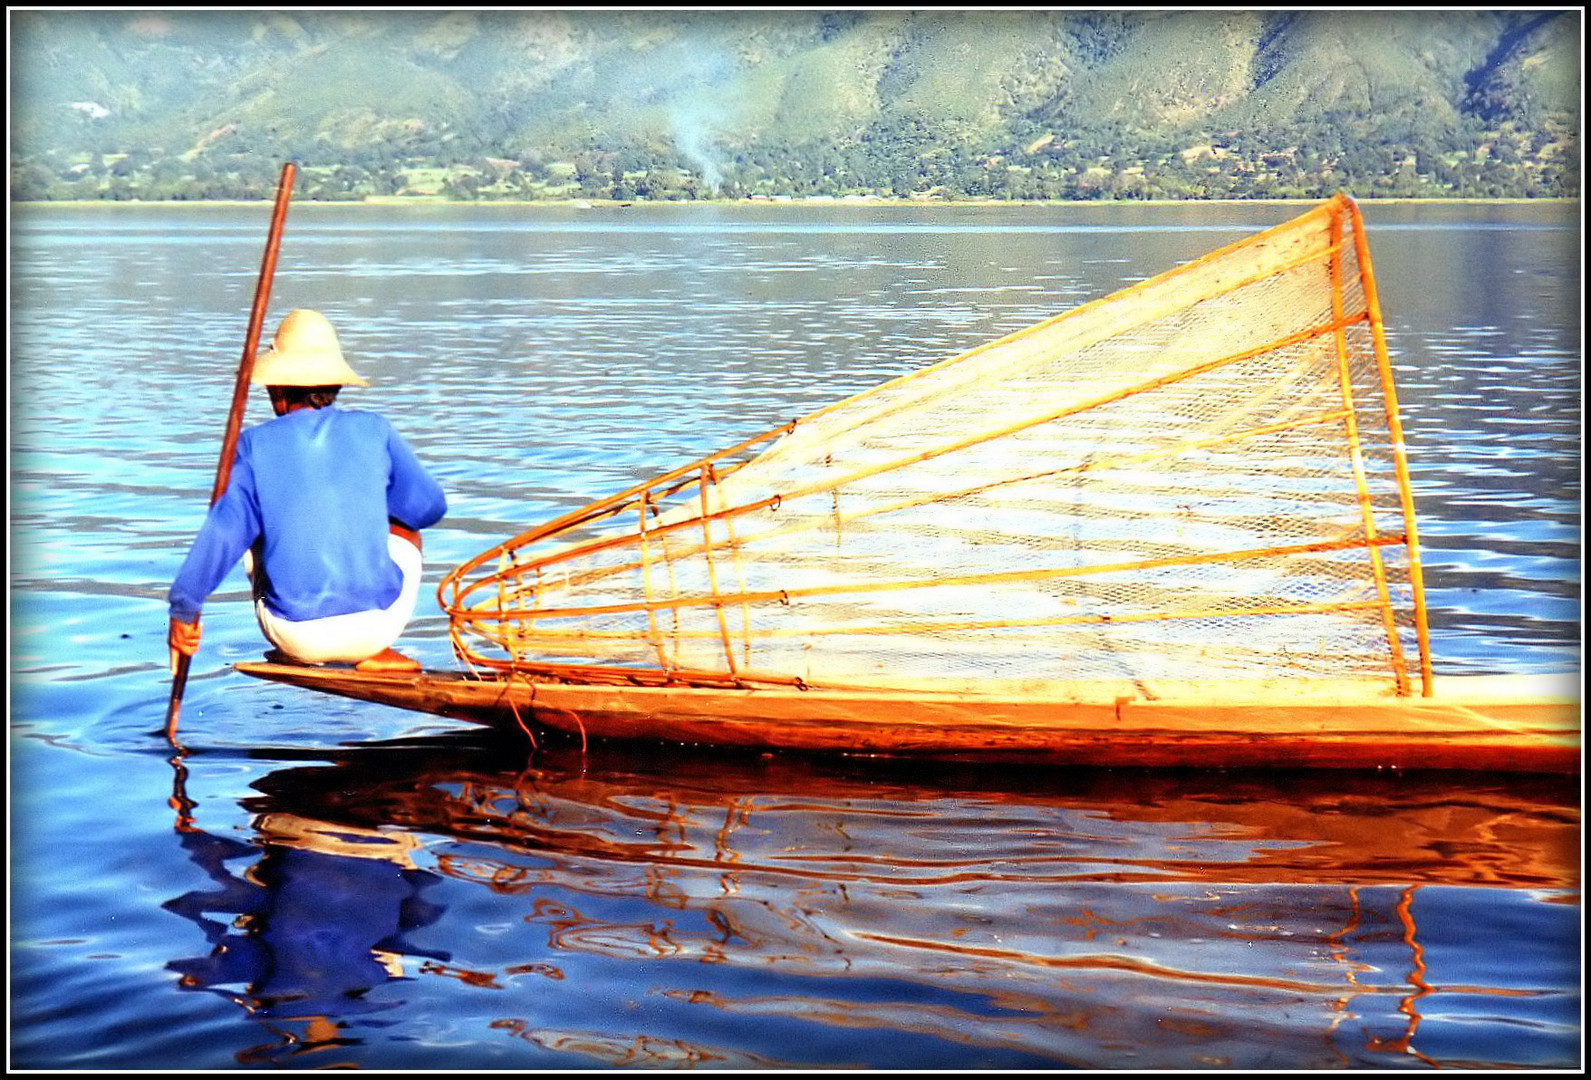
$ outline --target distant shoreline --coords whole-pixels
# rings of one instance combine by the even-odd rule
[[[872,197],[860,198],[816,198],[672,200],[450,200],[426,196],[412,197],[391,196],[356,200],[295,200],[296,207],[416,208],[421,207],[552,209],[575,210],[600,209],[635,209],[643,212],[665,207],[771,207],[803,209],[826,208],[1022,208],[1220,205],[1311,205],[1327,198],[1282,197],[1262,198],[1075,200],[950,200]],[[83,208],[131,207],[144,208],[253,207],[272,205],[271,198],[255,200],[36,200],[9,203],[12,211],[22,207]],[[1572,204],[1580,202],[1579,197],[1396,197],[1354,196],[1359,204],[1502,205]]]

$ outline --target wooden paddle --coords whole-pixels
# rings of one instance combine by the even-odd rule
[[[239,434],[277,258],[281,233],[290,200],[296,168],[291,161],[282,166],[271,224],[236,380],[210,501],[212,506],[226,491]],[[169,741],[175,742],[180,705],[191,661],[190,656],[180,656],[174,673],[164,732]]]

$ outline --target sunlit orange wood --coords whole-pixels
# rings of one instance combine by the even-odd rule
[[[1344,426],[1352,473],[1359,500],[1365,536],[1373,540],[1377,534],[1371,495],[1366,478],[1355,412],[1346,328],[1343,322],[1342,268],[1339,250],[1333,252],[1330,262],[1330,271],[1333,278],[1332,299],[1335,321],[1338,325],[1335,337],[1340,387],[1345,408]],[[1374,580],[1382,605],[1383,622],[1388,642],[1390,660],[1401,692],[1407,690],[1407,671],[1390,596],[1385,566],[1379,549],[1371,545],[1369,550]],[[1333,214],[1333,233],[1341,234],[1341,214]]]
[[[1401,544],[1404,539],[1399,535],[1384,534],[1369,543],[1359,538],[1244,550],[1213,552],[1082,566],[944,576],[931,580],[892,581],[756,591],[728,595],[714,590],[710,594],[678,596],[655,602],[656,608],[720,607],[723,603],[784,602],[798,598],[901,591],[939,587],[949,584],[991,584],[1082,577],[1165,567],[1228,562]],[[533,613],[539,618],[567,617],[634,612],[650,605],[641,602],[538,609]],[[494,610],[463,610],[452,615],[458,622],[494,622],[517,617]],[[1345,611],[1359,605],[1341,605]]]
[[[1382,315],[1361,214],[1356,204],[1345,199],[1346,208],[1352,218],[1355,248],[1360,265],[1375,353],[1381,376],[1384,409],[1391,437],[1395,471],[1397,476],[1407,536],[1414,609],[1421,664],[1423,692],[1430,695],[1433,676],[1430,657],[1428,624],[1415,511],[1406,457],[1405,441],[1400,418],[1390,359],[1386,346]]]
[[[539,730],[596,738],[866,754],[908,754],[1094,766],[1466,769],[1577,773],[1580,766],[1579,691],[1576,676],[1470,676],[1439,679],[1431,696],[1400,696],[1389,682],[1379,688],[1359,680],[1161,684],[1060,683],[998,687],[980,695],[909,688],[891,691],[775,688],[746,689],[575,683],[507,676],[450,673],[360,673],[347,668],[240,663],[239,672],[323,692],[487,724],[511,725],[515,709]]]

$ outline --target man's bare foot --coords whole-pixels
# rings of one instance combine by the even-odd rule
[[[355,664],[355,670],[362,672],[408,672],[421,670],[421,663],[398,652],[390,647],[382,652]]]

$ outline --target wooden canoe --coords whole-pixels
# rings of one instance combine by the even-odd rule
[[[1087,683],[1055,684],[998,694],[778,688],[741,689],[597,684],[458,672],[360,673],[348,667],[246,662],[234,665],[243,674],[327,693],[466,721],[592,738],[857,754],[909,755],[1119,767],[1413,768],[1578,773],[1580,766],[1580,688],[1577,675],[1461,676],[1437,679],[1432,696],[1403,697],[1361,682],[1279,682],[1185,686]]]

